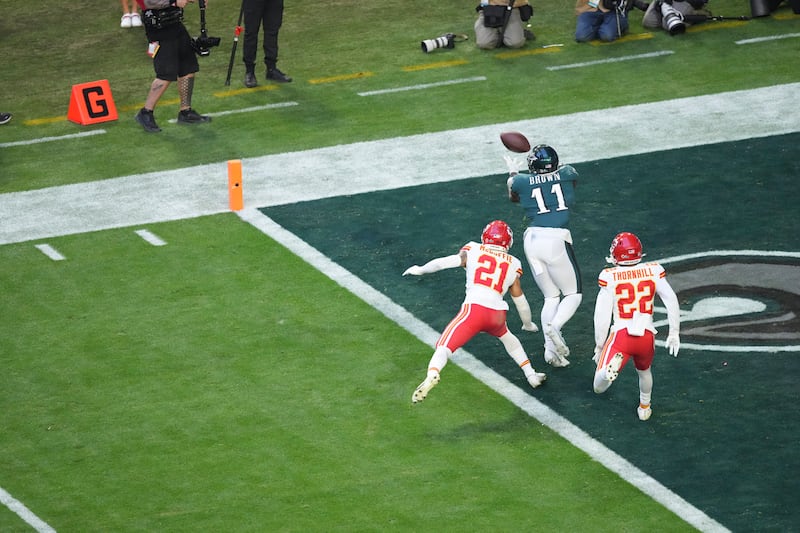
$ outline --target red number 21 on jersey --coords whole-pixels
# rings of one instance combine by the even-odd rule
[[[478,260],[479,265],[475,272],[474,283],[489,287],[502,294],[504,284],[510,265],[508,261],[500,261],[495,257],[487,254],[479,257]]]

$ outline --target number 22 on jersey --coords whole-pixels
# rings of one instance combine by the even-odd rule
[[[635,285],[631,282],[618,284],[615,289],[617,301],[617,306],[619,317],[623,319],[630,319],[634,317],[634,312],[638,310],[642,314],[653,314],[653,301],[656,293],[654,281],[649,279],[639,280]]]

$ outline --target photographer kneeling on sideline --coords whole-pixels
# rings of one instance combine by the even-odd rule
[[[642,22],[643,27],[650,29],[663,29],[667,31],[672,35],[682,34],[690,24],[687,21],[687,17],[694,15],[708,14],[704,9],[708,0],[653,0],[648,7],[644,15]]]
[[[631,0],[577,0],[575,11],[577,18],[575,36],[576,42],[587,42],[598,39],[604,42],[611,42],[617,40],[628,32],[629,25],[628,20],[628,12],[636,4]]]
[[[474,25],[477,47],[483,49],[492,49],[502,46],[510,48],[521,48],[527,40],[531,40],[535,38],[532,32],[524,28],[523,23],[529,20],[533,14],[533,9],[527,0],[484,0],[476,8],[478,15]]]

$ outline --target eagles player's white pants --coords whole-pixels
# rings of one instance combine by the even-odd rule
[[[558,330],[573,316],[582,299],[581,276],[572,248],[572,238],[569,230],[561,228],[530,227],[525,230],[523,240],[524,250],[536,283],[545,299],[541,315],[541,324],[550,324]],[[553,350],[552,342],[547,338],[545,348]]]

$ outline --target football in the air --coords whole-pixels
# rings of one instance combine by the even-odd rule
[[[525,153],[529,151],[531,147],[529,141],[522,133],[514,131],[510,131],[508,132],[504,132],[500,134],[500,138],[504,146],[510,151],[518,153]]]

